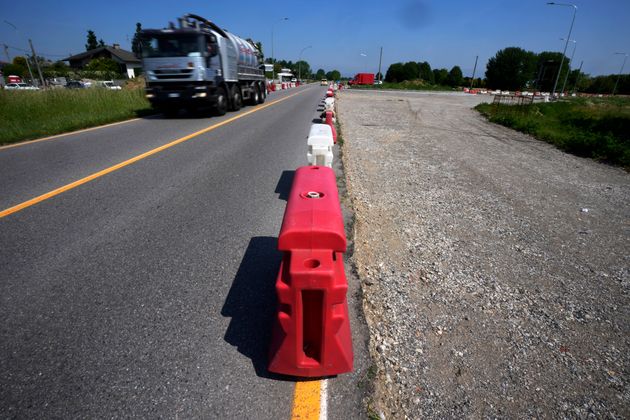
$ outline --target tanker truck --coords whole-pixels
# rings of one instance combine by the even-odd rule
[[[212,107],[218,115],[224,115],[228,110],[237,111],[245,104],[257,105],[264,102],[267,93],[264,72],[260,65],[261,54],[252,41],[243,39],[219,27],[212,22],[198,15],[188,14],[178,19],[178,26],[171,22],[166,29],[146,29],[141,31],[140,38],[143,65],[146,81],[146,96],[154,108],[168,115],[174,115],[182,108],[194,111],[203,107]]]

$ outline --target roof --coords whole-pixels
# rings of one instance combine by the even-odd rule
[[[100,53],[106,50],[113,56],[117,57],[120,60],[127,63],[141,63],[141,60],[136,57],[132,52],[118,48],[114,48],[109,46],[104,46],[106,47],[101,47],[91,50],[72,56],[62,59],[62,61],[69,61],[80,60],[91,57]]]

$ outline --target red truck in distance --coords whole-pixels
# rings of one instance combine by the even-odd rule
[[[348,82],[349,85],[373,85],[375,80],[375,75],[370,73],[359,73],[355,75],[353,79]]]

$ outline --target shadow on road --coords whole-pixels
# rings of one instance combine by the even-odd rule
[[[232,318],[225,334],[224,338],[227,343],[236,347],[240,353],[251,359],[257,376],[272,379],[286,379],[267,370],[268,354],[272,327],[276,309],[275,281],[282,255],[277,249],[277,237],[254,237],[250,241],[221,312],[223,316]]]
[[[286,170],[282,172],[275,189],[275,193],[279,194],[278,198],[281,200],[287,201],[289,196],[295,174],[295,170]]]

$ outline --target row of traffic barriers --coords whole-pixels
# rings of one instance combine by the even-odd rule
[[[332,105],[324,105],[325,119],[330,115],[330,124],[312,124],[308,139],[308,158],[310,165],[301,167],[296,170],[278,239],[278,249],[284,253],[276,280],[277,310],[271,341],[269,371],[297,377],[325,377],[353,371],[353,354],[348,305],[346,297],[348,286],[345,274],[343,257],[347,244],[335,173],[332,167],[334,92],[331,88],[326,98],[333,98]]]
[[[308,147],[307,158],[310,165],[316,165],[332,167],[333,161],[333,147],[337,142],[337,134],[335,126],[335,103],[334,88],[331,86],[327,91],[322,103],[323,109],[320,118],[323,124],[313,124],[310,131],[307,142]]]
[[[301,86],[299,82],[280,82],[276,83],[268,80],[267,85],[267,91],[268,93],[276,91],[288,89],[297,87]]]

